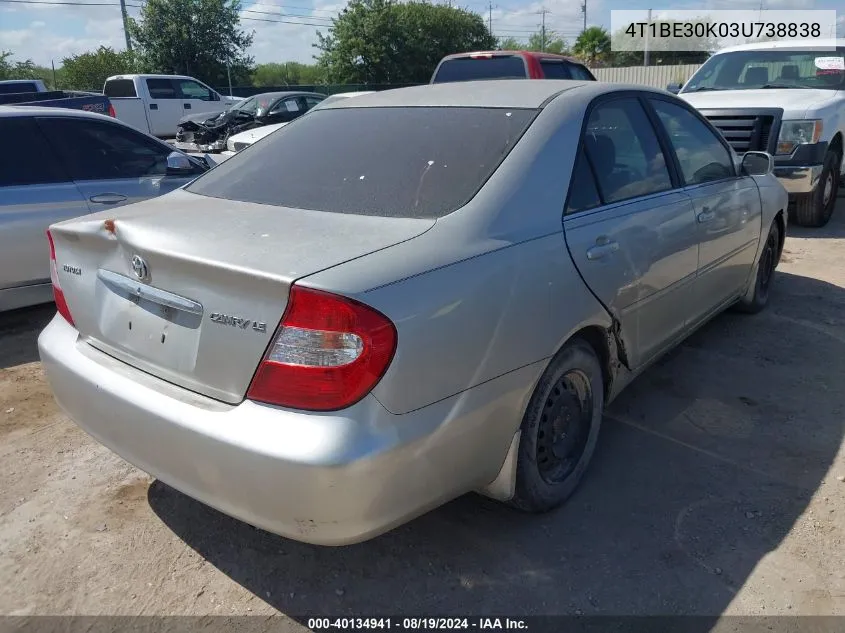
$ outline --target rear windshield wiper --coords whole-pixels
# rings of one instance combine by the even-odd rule
[[[696,87],[684,90],[683,92],[686,93],[696,92],[703,91],[714,91],[727,90],[727,88],[700,86],[702,87]]]

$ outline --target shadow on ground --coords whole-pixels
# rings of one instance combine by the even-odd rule
[[[54,303],[47,304],[0,313],[0,336],[3,340],[3,352],[0,358],[0,369],[7,368],[26,363],[38,361],[37,338],[40,333],[57,312]]]
[[[298,617],[333,614],[690,614],[717,615],[723,612],[761,559],[781,544],[826,474],[842,441],[845,394],[837,385],[845,369],[844,329],[826,324],[843,314],[845,291],[828,283],[779,272],[768,309],[758,316],[723,314],[642,376],[610,407],[594,463],[580,490],[564,508],[544,516],[523,515],[476,495],[465,496],[368,543],[340,548],[309,546],[271,535],[223,515],[156,481],[147,494],[153,510],[178,536],[221,571],[282,612]]]

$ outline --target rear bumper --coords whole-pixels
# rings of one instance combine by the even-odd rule
[[[823,166],[819,164],[817,165],[789,166],[775,166],[774,172],[776,176],[790,195],[808,193],[810,193],[814,191],[819,182]]]
[[[455,497],[493,481],[502,464],[519,419],[480,436],[473,432],[490,424],[490,406],[501,417],[503,396],[515,405],[522,392],[514,386],[533,379],[533,370],[515,372],[492,382],[492,391],[482,387],[402,416],[391,415],[371,395],[343,412],[314,414],[292,411],[246,401],[236,406],[226,405],[151,377],[96,350],[83,341],[74,328],[58,315],[39,336],[39,350],[47,378],[63,411],[94,438],[146,472],[197,500],[253,525],[296,540],[323,545],[341,545],[367,540]]]

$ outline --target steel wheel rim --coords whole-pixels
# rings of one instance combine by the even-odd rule
[[[593,396],[591,384],[585,373],[579,370],[569,370],[557,383],[548,395],[540,416],[537,439],[537,452],[536,456],[539,473],[545,482],[552,485],[561,483],[573,473],[584,454],[593,424]]]
[[[828,174],[828,175],[825,181],[823,192],[823,205],[826,206],[830,203],[832,196],[833,188],[833,184],[834,178],[832,172]]]

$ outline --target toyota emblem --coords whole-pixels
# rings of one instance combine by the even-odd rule
[[[139,280],[146,280],[149,276],[149,270],[147,264],[143,258],[136,254],[132,259],[131,263],[132,269],[134,273]]]

